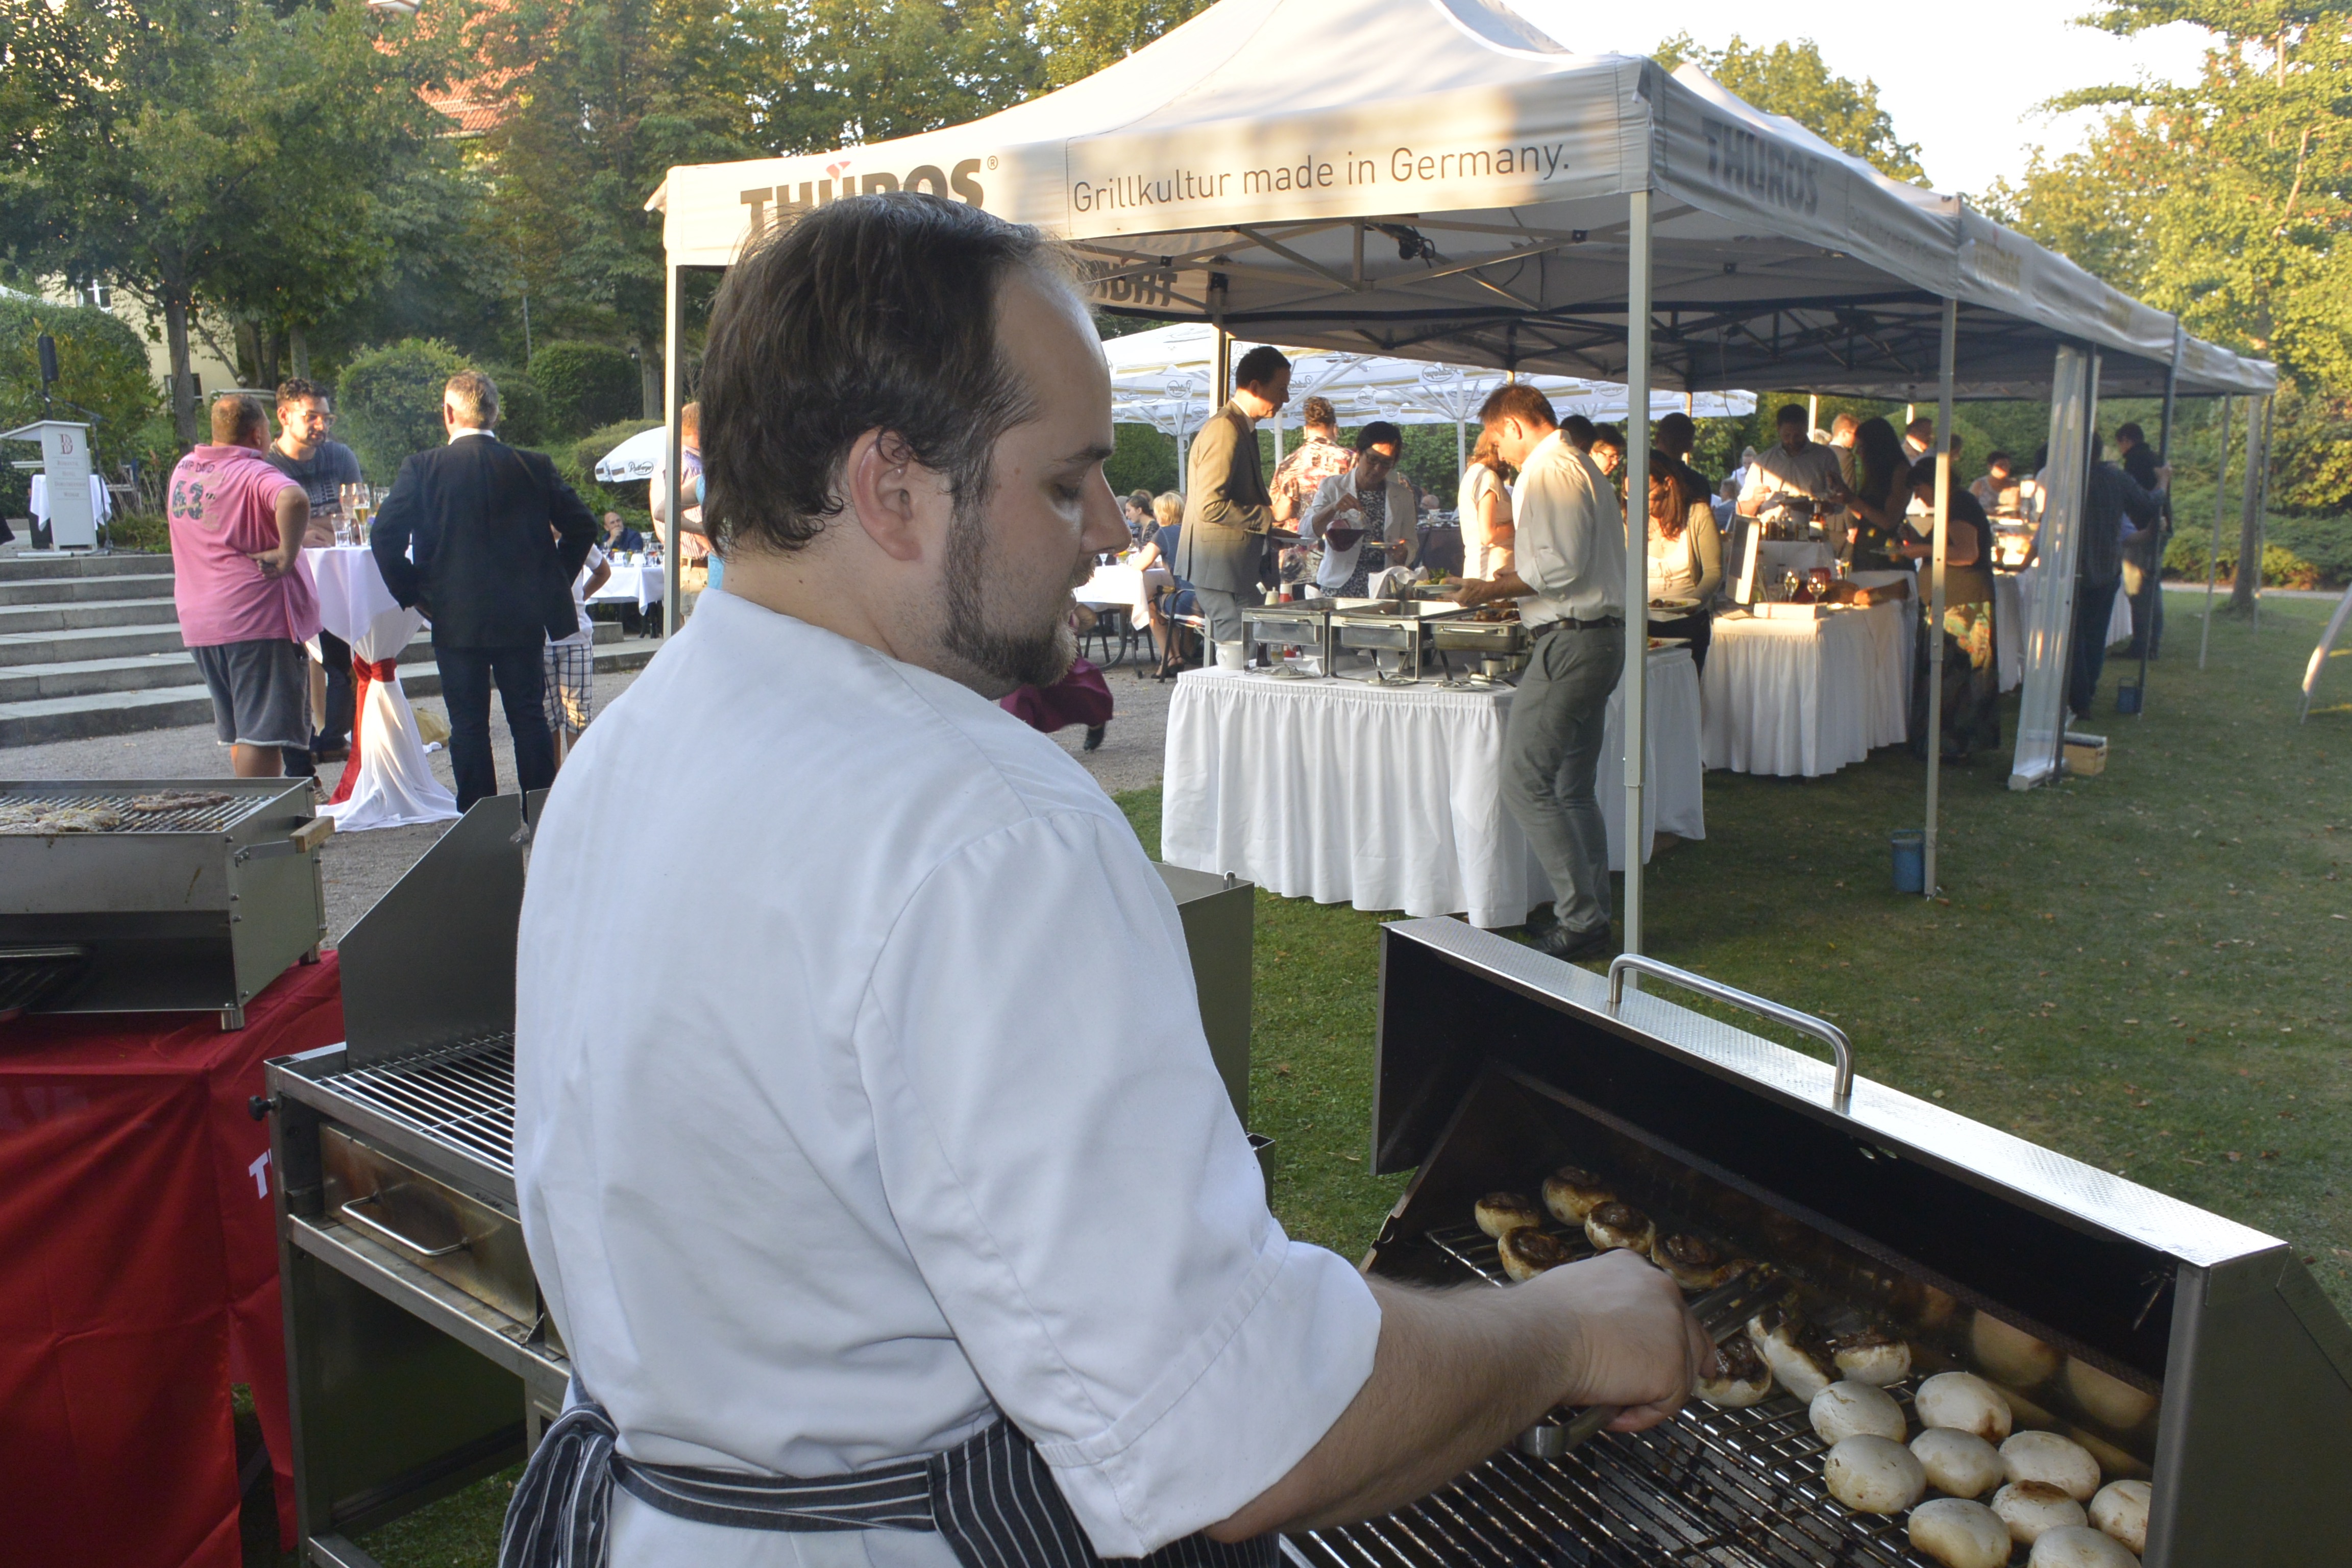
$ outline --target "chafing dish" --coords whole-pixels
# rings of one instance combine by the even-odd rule
[[[2352,1333],[2290,1250],[2275,1239],[1853,1075],[1844,1038],[1833,1027],[1700,977],[1628,959],[1606,980],[1454,921],[1419,920],[1383,926],[1371,1164],[1381,1173],[1415,1172],[1364,1264],[1370,1273],[1435,1283],[1500,1278],[1490,1242],[1468,1222],[1475,1197],[1500,1187],[1525,1191],[1561,1162],[1590,1167],[1666,1225],[1698,1230],[1780,1268],[1817,1315],[1849,1310],[1894,1328],[1913,1344],[1915,1374],[1891,1390],[1903,1403],[1920,1374],[1963,1366],[2003,1384],[2022,1426],[2065,1430],[2097,1453],[2109,1478],[2145,1477],[2155,1488],[2145,1568],[2305,1564],[2332,1560],[2352,1524]],[[1601,1436],[1550,1462],[1507,1448],[1446,1488],[1382,1521],[1291,1537],[1286,1555],[1314,1568],[1552,1563],[1795,1568],[1828,1563],[1932,1568],[1909,1548],[1902,1520],[1853,1513],[1825,1495],[1817,1440],[1800,1405],[1782,1393],[1747,1411],[1696,1405],[1649,1434]],[[1626,984],[1643,972],[1830,1041],[1840,1060],[1832,1067]],[[1974,1348],[1979,1313],[2042,1342],[2048,1362],[2025,1372]]]
[[[1379,599],[1339,599],[1330,616],[1334,645],[1376,651],[1395,649],[1402,654],[1395,683],[1410,684],[1418,679],[1424,649],[1431,647],[1430,628],[1442,622],[1450,622],[1466,614],[1465,606],[1444,601]]]
[[[319,852],[333,823],[315,816],[309,779],[269,779],[0,782],[0,808],[16,822],[0,836],[0,957],[25,990],[16,1001],[37,1012],[217,1011],[225,1029],[243,1026],[245,1005],[295,962],[315,960],[327,929]],[[77,831],[44,831],[29,818],[80,824]]]
[[[1295,646],[1310,649],[1319,660],[1318,668],[1325,675],[1331,673],[1331,600],[1321,599],[1249,606],[1244,613],[1250,640],[1282,646]]]

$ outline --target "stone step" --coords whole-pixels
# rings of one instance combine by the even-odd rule
[[[176,626],[177,616],[173,599],[167,595],[163,596],[66,605],[0,605],[0,637],[25,634],[47,634],[110,627]]]
[[[79,604],[131,599],[172,598],[174,579],[168,571],[160,574],[131,573],[56,578],[0,579],[0,606]]]
[[[163,639],[168,646],[113,656],[98,655],[44,662],[0,663],[0,703],[152,689],[201,682],[192,656],[184,649],[173,627]],[[398,655],[402,666],[430,663],[434,656],[429,631],[421,630]],[[595,640],[600,647],[622,640],[619,626],[599,623]],[[59,637],[35,637],[31,645],[48,649],[56,649]]]
[[[0,554],[0,584],[37,580],[62,580],[160,573],[168,575],[172,567],[169,554],[135,552],[100,554],[17,551]]]
[[[213,716],[208,691],[200,682],[0,701],[0,748],[210,723]],[[412,698],[438,694],[442,683],[427,639],[421,638],[402,651],[402,687]],[[635,669],[648,663],[662,643],[652,637],[611,642],[600,636],[594,667],[602,673]],[[192,671],[192,659],[177,667]],[[5,760],[0,760],[0,775],[7,772]]]
[[[53,632],[28,631],[0,634],[0,668],[55,662],[70,662],[160,653],[184,653],[177,624],[168,622],[146,626],[100,627]]]

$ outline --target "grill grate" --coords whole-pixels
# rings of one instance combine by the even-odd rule
[[[513,1036],[501,1033],[389,1063],[350,1070],[320,1080],[343,1096],[512,1175],[515,1108]]]
[[[0,790],[0,806],[15,808],[31,807],[48,812],[69,809],[103,809],[114,813],[121,820],[117,826],[87,830],[102,833],[206,833],[225,830],[275,799],[281,790],[235,793],[207,788],[185,793],[228,795],[227,799],[205,805],[187,805],[163,811],[134,811],[131,802],[143,795],[176,793],[169,781],[159,781],[152,792],[144,789],[126,793],[66,792],[49,793],[37,790]],[[0,822],[0,833],[30,831]]]
[[[1811,1428],[1804,1405],[1783,1393],[1749,1410],[1721,1410],[1696,1401],[1671,1421],[1641,1435],[1602,1434],[1556,1461],[1534,1460],[1507,1448],[1445,1488],[1381,1521],[1294,1535],[1286,1544],[1292,1562],[1312,1568],[1505,1568],[1540,1563],[1587,1568],[1643,1568],[1671,1564],[1714,1568],[1933,1568],[1909,1551],[1904,1521],[1853,1512],[1828,1496],[1822,1476],[1822,1444]],[[1481,1279],[1504,1284],[1494,1241],[1471,1226],[1427,1232],[1429,1243]],[[1889,1388],[1911,1416],[1907,1387]]]

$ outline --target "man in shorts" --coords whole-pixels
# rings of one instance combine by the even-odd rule
[[[242,395],[218,398],[211,407],[213,444],[197,446],[180,460],[171,479],[168,514],[177,615],[182,637],[209,688],[219,741],[232,747],[232,769],[238,777],[275,777],[282,773],[281,749],[303,752],[310,741],[308,658],[302,645],[320,629],[316,593],[299,555],[310,512],[304,487],[264,460],[269,439],[267,413],[258,399]]]
[[[546,710],[554,743],[556,766],[560,767],[591,720],[593,712],[593,622],[588,612],[587,602],[611,577],[611,569],[603,547],[592,543],[583,565],[571,585],[577,629],[562,639],[550,638],[545,649]]]

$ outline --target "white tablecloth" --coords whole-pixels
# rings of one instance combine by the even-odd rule
[[[2006,692],[2021,685],[2026,609],[2032,603],[2033,584],[2040,572],[2039,563],[2014,574],[1996,573],[1996,655],[2001,691]],[[2107,647],[2129,641],[2132,632],[2130,600],[2118,590],[2110,616],[2106,639]]]
[[[320,815],[335,817],[340,832],[447,820],[458,816],[454,795],[433,775],[414,713],[395,672],[391,679],[370,682],[363,709],[355,714],[352,738],[358,767],[347,799],[320,807]],[[323,627],[351,644],[354,657],[373,664],[396,658],[424,622],[418,611],[402,608],[391,595],[369,546],[308,548],[303,556],[316,584]]]
[[[590,596],[589,602],[632,604],[641,610],[662,603],[664,596],[664,569],[662,565],[640,563],[630,565],[610,561],[611,574],[603,587]]]
[[[1348,679],[1286,680],[1248,671],[1197,670],[1180,679],[1169,710],[1162,797],[1162,858],[1178,866],[1244,877],[1281,895],[1421,916],[1464,912],[1481,927],[1515,926],[1552,891],[1500,795],[1501,740],[1513,691],[1449,690],[1432,684],[1391,689]],[[1705,835],[1696,673],[1685,648],[1653,653],[1649,666],[1645,861],[1657,831],[1699,839]],[[1622,699],[1613,697],[1597,781],[1614,870],[1624,865]]]
[[[1782,776],[1820,776],[1864,759],[1871,749],[1906,740],[1915,605],[1906,600],[1860,609],[1836,610],[1816,620],[1717,617],[1702,688],[1703,752],[1706,767]]]
[[[1078,602],[1092,606],[1129,606],[1143,604],[1145,574],[1139,568],[1126,563],[1098,564],[1092,577],[1074,595]]]

